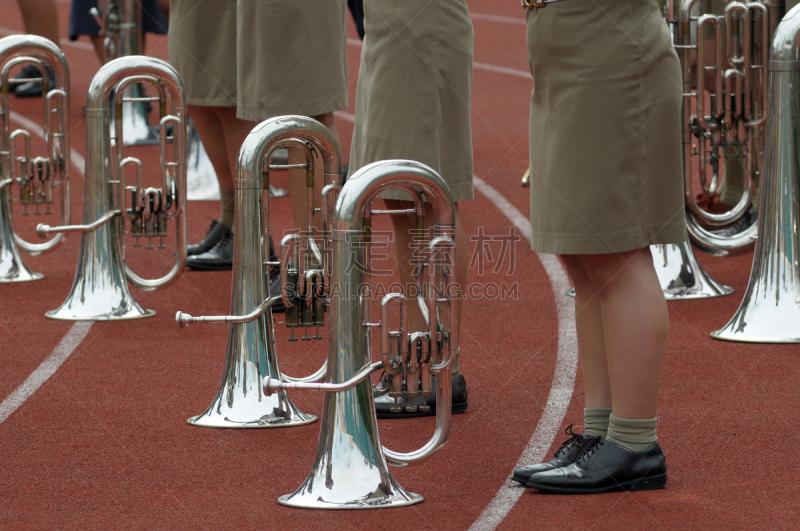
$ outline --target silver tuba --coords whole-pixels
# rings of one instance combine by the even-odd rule
[[[267,393],[288,388],[326,390],[317,458],[305,482],[293,493],[279,498],[279,504],[295,507],[321,509],[357,509],[398,507],[422,502],[422,496],[405,491],[389,473],[387,463],[398,465],[424,461],[445,444],[450,431],[452,392],[452,365],[456,358],[456,305],[453,299],[455,286],[454,205],[448,186],[434,170],[417,162],[395,160],[374,163],[363,168],[350,178],[341,190],[332,218],[329,341],[326,383],[293,383],[265,377],[264,386]],[[372,210],[372,202],[381,191],[399,189],[411,194],[415,201],[418,216],[424,215],[424,208],[432,208],[436,216],[435,234],[430,243],[426,283],[420,290],[427,305],[428,330],[412,332],[408,329],[407,299],[400,294],[390,293],[381,302],[380,322],[374,322],[370,294],[363,289],[370,286],[370,255],[372,216],[389,212]],[[406,381],[406,396],[430,396],[434,377],[437,393],[437,414],[434,435],[421,449],[407,453],[398,453],[382,447],[378,435],[370,374],[382,368],[391,376],[396,391]],[[373,363],[371,353],[371,331],[380,327],[381,360]],[[397,304],[399,317],[393,327],[390,321],[391,310]]]
[[[54,43],[42,37],[30,35],[19,35],[0,38],[0,144],[0,283],[21,282],[42,279],[43,275],[29,270],[20,259],[19,248],[34,256],[53,249],[62,243],[64,235],[59,234],[45,243],[30,243],[21,238],[14,230],[12,222],[12,200],[18,201],[24,209],[23,215],[30,215],[28,209],[34,207],[33,215],[52,214],[51,208],[54,203],[58,205],[61,223],[70,224],[69,161],[69,71],[65,56]],[[12,112],[9,101],[13,81],[9,78],[11,70],[17,65],[33,64],[41,71],[41,78],[17,80],[17,83],[40,80],[44,89],[42,136],[47,145],[47,152],[35,158],[31,152],[31,135],[26,129],[11,129]],[[49,91],[48,67],[55,73],[54,88]],[[18,190],[18,197],[13,199],[13,190]],[[29,129],[39,126],[32,124]]]
[[[731,320],[721,329],[710,334],[717,339],[747,342],[774,343],[800,343],[800,241],[798,235],[800,220],[800,191],[798,153],[800,146],[800,97],[797,90],[800,85],[800,6],[796,6],[784,18],[774,35],[769,61],[769,116],[766,127],[765,152],[760,205],[760,218],[750,279],[741,304]]]
[[[48,318],[68,320],[114,320],[144,318],[154,315],[155,311],[143,309],[130,294],[127,281],[146,292],[166,286],[178,279],[186,264],[186,218],[185,213],[186,173],[185,112],[183,83],[175,70],[164,61],[142,56],[130,56],[113,60],[102,67],[94,77],[88,89],[86,110],[87,136],[84,207],[83,224],[52,227],[39,224],[36,232],[45,237],[48,233],[83,232],[75,280],[67,300],[57,309],[46,313]],[[160,112],[160,187],[144,187],[141,160],[124,155],[122,123],[124,98],[118,98],[114,105],[114,138],[110,133],[112,119],[108,101],[112,91],[120,94],[133,83],[147,83],[154,87],[159,96],[147,99],[157,102]],[[164,238],[169,235],[168,221],[175,222],[176,255],[173,267],[164,276],[154,279],[142,278],[131,270],[125,257],[126,219],[137,247],[141,238],[147,238],[147,248],[153,248],[152,239],[160,240],[159,247],[164,247]],[[173,136],[168,138],[167,127],[172,124]],[[129,180],[131,173],[136,177],[132,185]]]
[[[683,104],[682,113],[686,215],[689,240],[681,244],[656,245],[651,247],[657,272],[666,298],[674,300],[714,297],[731,294],[734,289],[717,283],[700,265],[689,242],[706,252],[718,256],[747,252],[751,249],[756,226],[734,236],[717,235],[711,230],[729,226],[742,217],[750,207],[754,190],[759,178],[763,151],[763,129],[766,116],[766,64],[770,37],[783,13],[783,0],[728,1],[722,15],[693,14],[700,4],[699,0],[669,1],[663,3],[663,14],[671,27],[683,74]],[[716,214],[704,210],[697,201],[694,183],[699,180],[701,197],[712,202],[719,194],[721,163],[726,159],[740,161],[744,171],[745,189],[737,204],[726,213]],[[711,107],[706,109],[706,75],[712,76]],[[706,50],[712,50],[713,62],[706,63]]]
[[[264,121],[251,131],[240,150],[237,162],[235,223],[231,315],[195,317],[178,311],[176,318],[180,326],[194,322],[230,323],[228,347],[222,384],[214,401],[204,413],[187,420],[192,425],[222,428],[262,428],[301,425],[315,421],[317,417],[300,412],[282,391],[263,393],[261,383],[265,377],[301,382],[317,381],[325,377],[325,365],[312,375],[304,378],[293,378],[281,374],[278,365],[270,308],[282,300],[286,307],[286,324],[291,328],[293,340],[296,329],[303,329],[303,340],[322,339],[319,330],[324,324],[325,286],[327,282],[325,221],[322,235],[315,234],[313,219],[318,212],[327,213],[330,197],[340,186],[342,171],[341,156],[338,144],[328,129],[313,119],[300,116],[284,116]],[[269,170],[301,167],[306,168],[307,224],[302,235],[290,234],[282,240],[280,262],[269,262]],[[275,151],[288,146],[299,148],[306,154],[306,163],[292,166],[273,164]],[[326,206],[317,208],[314,197],[314,169],[316,154],[324,165]],[[268,298],[267,269],[271,266],[280,266],[282,282],[282,297]]]

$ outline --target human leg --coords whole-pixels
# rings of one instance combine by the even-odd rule
[[[17,0],[22,14],[26,33],[41,36],[51,40],[54,44],[59,45],[59,34],[57,10],[54,0]],[[18,97],[38,97],[42,95],[42,83],[37,81],[29,81],[13,86],[13,93]],[[25,66],[17,77],[26,79],[38,78],[42,75],[37,67],[29,64]],[[47,72],[50,79],[49,84],[51,90],[54,86],[54,70],[48,67]]]
[[[59,46],[59,32],[57,8],[54,0],[18,0],[18,2],[22,15],[26,33],[43,36]]]
[[[632,419],[655,418],[657,399],[666,350],[669,327],[669,319],[665,300],[655,270],[649,248],[638,250],[615,254],[582,255],[578,257],[597,293],[602,319],[602,327],[613,413],[617,417]]]
[[[624,490],[648,490],[662,488],[667,480],[665,459],[655,436],[657,400],[666,349],[669,324],[666,305],[648,248],[616,254],[578,255],[565,260],[571,273],[576,275],[576,309],[580,290],[586,279],[598,300],[602,325],[601,329],[608,374],[607,379],[613,407],[606,439],[598,437],[586,444],[573,463],[531,474],[526,485],[546,492],[570,494],[614,492]],[[591,387],[597,383],[586,371],[598,370],[597,348],[579,355],[585,380]],[[576,318],[580,350],[582,333],[592,332],[592,323]],[[593,393],[590,389],[587,393],[587,402]]]
[[[255,124],[237,119],[235,115],[236,109],[232,107],[207,107],[190,105],[189,110],[216,174],[220,189],[220,223],[213,222],[210,230],[202,242],[190,247],[189,252],[191,257],[188,262],[189,267],[202,270],[229,269],[232,264],[232,246],[233,242],[231,230],[234,222],[234,196],[235,190],[234,181],[236,158],[242,142]]]

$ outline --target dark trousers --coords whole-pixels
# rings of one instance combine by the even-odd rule
[[[363,40],[365,35],[364,26],[364,19],[363,0],[348,0],[348,6],[350,10],[358,32],[360,38]]]

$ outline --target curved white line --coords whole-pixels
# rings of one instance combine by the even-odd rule
[[[336,111],[335,110],[334,115],[352,123],[355,123],[355,118],[354,114],[344,111]]]
[[[473,68],[479,70],[483,70],[491,72],[504,74],[529,80],[532,82],[533,80],[531,73],[528,71],[519,70],[510,68],[481,63],[473,62]]]
[[[93,322],[76,322],[53,351],[25,381],[0,404],[0,424],[15,411],[55,372],[80,344],[91,329]],[[10,118],[33,132],[39,136],[43,136],[42,127],[11,110]],[[71,163],[82,173],[84,171],[85,159],[72,148],[70,154]]]
[[[76,322],[54,350],[48,357],[19,387],[0,404],[0,424],[17,409],[52,375],[80,344],[88,333],[92,326],[93,322]]]
[[[59,46],[62,47],[66,46],[93,51],[95,51],[94,46],[88,43],[77,41],[71,41],[67,39],[59,39]],[[0,34],[5,35],[17,35],[24,34],[24,32],[2,28],[0,28]]]
[[[10,118],[34,133],[43,138],[44,134],[43,128],[38,123],[34,122],[14,111],[10,111]],[[70,160],[77,170],[83,174],[85,167],[85,158],[72,148],[70,150]]]
[[[542,461],[551,445],[562,423],[572,397],[578,361],[576,332],[574,316],[574,299],[564,294],[570,286],[569,280],[559,260],[553,255],[536,253],[549,278],[555,299],[558,319],[558,349],[555,369],[550,392],[545,408],[532,436],[515,467]],[[509,478],[471,527],[472,531],[495,530],[516,503],[525,489]],[[531,227],[528,219],[496,190],[481,179],[473,176],[475,188],[494,204],[530,242],[531,236]]]

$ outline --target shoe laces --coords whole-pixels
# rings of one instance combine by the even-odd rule
[[[572,430],[573,424],[571,424],[565,429],[565,433],[571,437],[564,441],[559,447],[554,454],[556,457],[560,455],[570,445],[578,439],[583,437],[584,434],[576,433]]]
[[[212,249],[219,248],[221,249],[223,247],[233,240],[233,231],[229,230],[222,234],[222,238],[216,243]]]
[[[213,231],[217,224],[221,223],[221,222],[215,219],[211,219],[211,224],[205,236],[206,237]]]
[[[598,437],[587,436],[588,440],[584,444],[579,457],[577,460],[585,463],[591,456],[600,445],[603,441],[602,437],[596,436]]]

